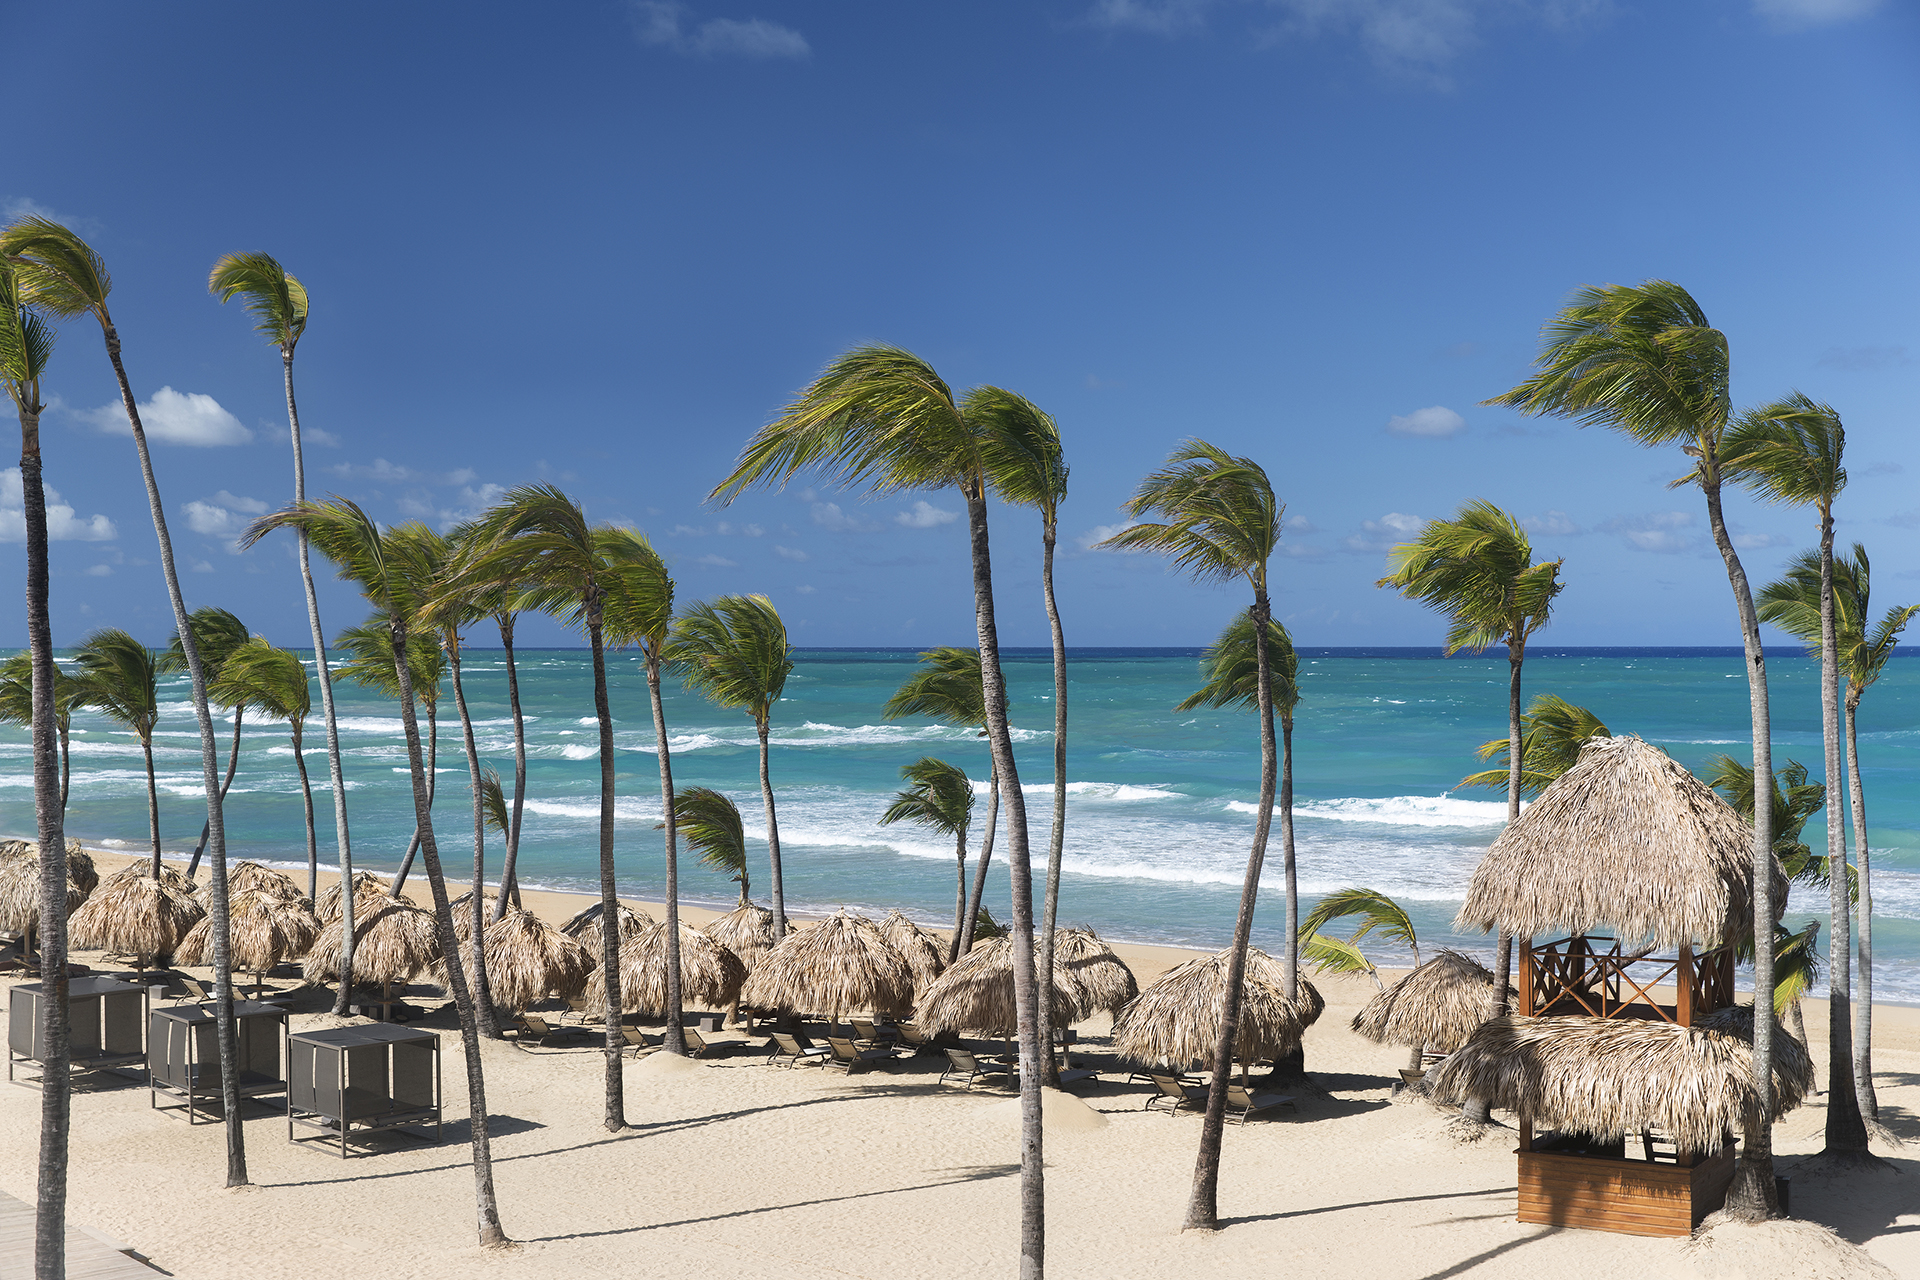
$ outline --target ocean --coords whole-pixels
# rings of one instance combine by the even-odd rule
[[[1410,910],[1422,942],[1491,955],[1490,938],[1455,934],[1451,923],[1472,868],[1505,819],[1499,792],[1458,789],[1480,742],[1505,735],[1505,656],[1441,658],[1436,650],[1303,649],[1295,745],[1297,853],[1303,904],[1339,886],[1364,885],[1391,894]],[[1217,948],[1228,942],[1254,819],[1260,753],[1251,713],[1169,710],[1198,684],[1196,649],[1070,650],[1069,816],[1060,917],[1118,940]],[[789,910],[900,909],[922,922],[952,923],[954,868],[952,841],[905,825],[879,826],[904,764],[935,754],[985,779],[987,745],[971,731],[881,718],[882,703],[914,666],[912,650],[802,650],[774,715],[772,758]],[[1616,733],[1636,732],[1696,771],[1717,752],[1746,757],[1748,698],[1738,649],[1536,649],[1525,663],[1526,696],[1550,691],[1591,709]],[[530,773],[519,874],[528,887],[595,890],[598,766],[590,662],[584,650],[519,650]],[[1874,872],[1877,996],[1920,1003],[1920,662],[1899,657],[1864,700],[1859,724]],[[344,681],[336,685],[355,861],[383,873],[398,865],[413,824],[397,707]],[[618,775],[617,858],[621,893],[657,898],[664,879],[655,747],[642,665],[629,651],[609,655]],[[753,893],[765,901],[764,824],[751,719],[707,704],[669,678],[666,711],[676,784],[714,786],[739,802],[754,846]],[[301,804],[285,725],[249,719],[226,813],[231,855],[305,866]],[[111,849],[147,845],[142,756],[134,738],[89,712],[75,715],[69,833]],[[1052,676],[1045,650],[1005,653],[1013,724],[1038,873],[1051,817]],[[167,681],[156,744],[163,847],[190,852],[205,815],[198,749],[183,677]],[[1769,654],[1776,756],[1822,774],[1817,664],[1793,649]],[[442,696],[436,829],[450,870],[471,868],[470,795],[452,697]],[[467,649],[464,680],[482,757],[512,783],[511,729],[500,650]],[[0,832],[33,834],[30,752],[24,728],[0,726]],[[317,710],[306,735],[324,866],[336,862],[323,736]],[[1254,941],[1277,948],[1283,931],[1278,839],[1268,861]],[[683,856],[681,887],[686,899],[722,907],[735,899],[732,882]],[[1009,896],[1004,831],[996,844],[987,905],[1004,920]],[[1789,921],[1824,915],[1824,891],[1795,887]],[[1368,943],[1376,961],[1404,962],[1403,951]],[[1817,817],[1803,837],[1818,851],[1826,838]],[[986,805],[976,807],[975,852]]]

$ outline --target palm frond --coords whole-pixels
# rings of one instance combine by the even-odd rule
[[[1378,981],[1376,968],[1352,941],[1316,932],[1303,938],[1301,949],[1302,958],[1312,965],[1316,973],[1364,974]]]
[[[759,724],[768,716],[771,704],[778,699],[794,663],[784,624],[770,600],[761,595],[733,595],[693,604],[674,622],[663,650],[666,661],[683,677],[688,687],[720,706],[748,711]]]
[[[1264,470],[1247,458],[1237,457],[1196,438],[1177,448],[1163,467],[1143,480],[1123,509],[1138,522],[1098,544],[1102,548],[1149,551],[1170,556],[1178,568],[1201,583],[1247,577],[1258,593],[1264,592],[1266,564],[1279,542],[1284,508],[1274,495]],[[1166,517],[1164,523],[1140,520],[1149,513]]]
[[[32,718],[32,691],[33,677],[31,653],[23,651],[0,662],[0,722],[30,725]],[[54,666],[53,696],[56,721],[65,722],[75,707],[85,705],[86,687],[84,681],[68,675],[56,662]]]
[[[954,727],[982,729],[986,721],[979,649],[945,646],[920,653],[920,663],[883,707],[883,717],[890,720],[919,715]]]
[[[22,302],[18,277],[4,257],[0,257],[0,377],[16,400],[30,412],[39,412],[38,385],[50,360],[57,331],[36,311]]]
[[[1258,658],[1254,625],[1250,611],[1241,611],[1200,658],[1200,671],[1205,680],[1203,686],[1174,707],[1175,711],[1188,711],[1203,707],[1256,709],[1258,690]],[[1274,705],[1285,716],[1291,716],[1299,701],[1298,658],[1286,627],[1277,620],[1269,620],[1268,645],[1270,691]]]
[[[374,690],[395,701],[400,697],[399,679],[393,664],[391,630],[383,617],[376,615],[365,623],[342,631],[335,637],[333,645],[336,656],[342,657],[341,674],[353,682]],[[445,652],[427,633],[416,632],[408,634],[407,645],[410,677],[415,697],[427,706],[436,705],[446,670]]]
[[[729,797],[711,788],[696,787],[677,790],[674,800],[674,819],[678,833],[699,855],[703,864],[741,882],[743,900],[748,892],[747,852],[742,820],[736,805]]]
[[[1721,448],[1722,473],[1767,500],[1790,505],[1830,505],[1848,481],[1843,463],[1845,432],[1837,411],[1797,392],[1781,400],[1743,413],[1726,433]]]
[[[20,302],[57,318],[70,319],[89,314],[106,322],[106,300],[112,285],[103,261],[73,230],[47,219],[29,215],[0,230],[0,258],[8,259],[15,272]]]
[[[481,780],[481,796],[484,821],[486,828],[503,836],[507,835],[510,824],[509,811],[502,782],[497,770],[489,766],[484,768]]]
[[[1354,945],[1377,931],[1385,939],[1406,946],[1418,957],[1418,946],[1415,928],[1409,916],[1391,897],[1371,888],[1349,887],[1329,893],[1315,905],[1301,925],[1300,933],[1303,938],[1316,936],[1333,920],[1356,915],[1361,919],[1347,940]]]
[[[224,707],[249,706],[261,708],[272,716],[295,723],[303,722],[311,712],[311,689],[307,667],[293,651],[279,648],[261,637],[253,637],[227,653],[218,670],[208,681],[208,697]]]
[[[1481,652],[1494,643],[1521,641],[1548,620],[1552,601],[1563,586],[1556,580],[1562,561],[1533,563],[1530,540],[1518,520],[1490,503],[1476,499],[1465,504],[1452,519],[1430,521],[1414,540],[1396,545],[1388,555],[1389,574],[1376,583],[1447,614],[1451,621],[1445,651]]]
[[[266,253],[246,252],[225,255],[213,265],[208,282],[209,291],[224,304],[240,296],[256,320],[256,329],[284,351],[291,353],[304,331],[308,318],[309,305],[306,290],[276,259]]]
[[[975,800],[972,784],[963,769],[934,757],[924,757],[901,768],[901,777],[912,785],[896,793],[894,801],[880,819],[881,826],[908,820],[949,836],[963,837],[969,827]]]
[[[225,609],[209,606],[194,610],[188,617],[188,627],[192,634],[205,677],[210,682],[215,679],[229,656],[249,640],[248,630],[234,614]],[[188,668],[180,636],[176,631],[160,661],[160,671],[168,673],[186,673]]]
[[[979,430],[982,466],[989,486],[1005,502],[1039,509],[1049,528],[1055,521],[1058,507],[1067,495],[1068,470],[1057,422],[1024,397],[998,387],[984,386],[969,390],[962,402],[963,415]]]
[[[149,740],[158,716],[157,683],[159,656],[124,630],[109,627],[87,635],[73,653],[84,688],[80,696],[85,704],[135,732],[143,742]]]
[[[1591,738],[1611,736],[1609,729],[1590,711],[1551,693],[1537,695],[1522,718],[1521,787],[1522,796],[1536,796],[1577,762],[1582,746]],[[1510,741],[1504,737],[1485,742],[1476,750],[1480,760],[1501,761],[1501,766],[1468,775],[1456,786],[1505,789],[1511,781],[1508,764]]]

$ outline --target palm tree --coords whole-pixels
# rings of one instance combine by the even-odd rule
[[[1683,482],[1699,485],[1705,498],[1712,537],[1725,565],[1742,630],[1749,689],[1754,766],[1758,778],[1772,776],[1765,656],[1748,579],[1726,527],[1722,507],[1722,439],[1731,421],[1729,348],[1724,333],[1711,327],[1698,303],[1678,284],[1654,279],[1637,286],[1586,287],[1547,324],[1536,375],[1488,403],[1614,429],[1649,447],[1680,444],[1695,465]],[[1778,1215],[1770,1122],[1759,1121],[1746,1136],[1728,1202],[1729,1217],[1753,1222]],[[1771,813],[1756,803],[1752,877],[1756,990],[1774,986]],[[1752,1068],[1758,1116],[1772,1115],[1772,1019],[1756,1018]]]
[[[1284,510],[1261,466],[1196,438],[1176,449],[1163,468],[1145,479],[1123,509],[1136,521],[1149,514],[1164,515],[1165,521],[1135,523],[1099,545],[1164,553],[1197,581],[1226,583],[1244,577],[1254,594],[1248,615],[1255,653],[1255,698],[1262,754],[1262,767],[1256,828],[1243,883],[1229,962],[1221,1026],[1185,1230],[1218,1229],[1217,1186],[1227,1098],[1252,922],[1274,807],[1278,764],[1267,564],[1279,543]],[[1297,918],[1287,918],[1286,993],[1290,1000],[1298,997]],[[1290,896],[1297,907],[1291,861],[1286,868]]]
[[[1007,807],[1016,1013],[1020,1038],[1022,1132],[1020,1246],[1022,1280],[1035,1280],[1044,1273],[1044,1164],[1042,1150],[1040,1077],[1047,1055],[1039,1040],[1030,857],[1024,800],[1013,753],[997,637],[987,516],[988,475],[985,426],[964,409],[930,365],[901,348],[873,344],[854,348],[835,360],[783,413],[751,438],[733,472],[710,496],[728,500],[754,485],[785,482],[803,469],[819,469],[877,494],[923,489],[958,488],[967,506],[976,621],[989,745]]]
[[[402,693],[389,655],[390,641],[383,617],[377,613],[364,624],[344,630],[335,637],[335,649],[344,655],[340,672],[349,680],[399,702]],[[433,804],[437,789],[437,706],[446,669],[446,653],[431,635],[409,629],[408,646],[412,696],[425,711],[428,720],[427,755],[429,807]],[[391,887],[391,894],[400,895],[420,847],[421,833],[416,825]]]
[[[103,261],[77,234],[45,218],[27,217],[0,231],[0,258],[12,263],[21,300],[48,316],[61,319],[93,318],[99,325],[129,423],[158,544],[160,565],[174,616],[176,632],[182,635],[195,715],[201,739],[203,773],[207,799],[211,879],[208,908],[216,985],[215,1009],[227,1151],[227,1186],[248,1184],[238,1085],[237,1047],[232,1012],[229,903],[216,739],[206,696],[206,678],[189,627],[189,617],[179,582],[162,500],[138,406],[121,358],[121,342],[106,302],[112,285]]]
[[[1516,519],[1486,501],[1476,500],[1465,504],[1453,519],[1431,521],[1414,540],[1395,547],[1389,555],[1390,574],[1377,582],[1449,615],[1451,623],[1444,648],[1448,656],[1463,649],[1476,654],[1499,642],[1507,647],[1509,663],[1509,751],[1508,822],[1518,819],[1521,804],[1522,736],[1521,682],[1526,643],[1533,632],[1548,622],[1553,599],[1563,587],[1556,579],[1563,560],[1533,564],[1529,537]],[[1509,1004],[1512,937],[1500,935],[1496,962],[1501,1006]]]
[[[1421,963],[1416,930],[1409,915],[1395,900],[1380,891],[1364,887],[1348,887],[1326,895],[1312,908],[1302,926],[1302,950],[1319,972],[1366,974],[1380,990],[1382,986],[1375,967],[1358,948],[1361,940],[1377,932],[1383,939],[1406,946],[1412,953],[1413,967],[1417,969]],[[1346,939],[1321,932],[1332,921],[1353,916],[1361,919]],[[1422,1066],[1423,1046],[1415,1045],[1407,1069],[1418,1072]]]
[[[161,859],[156,779],[152,743],[158,716],[157,677],[160,655],[144,646],[126,631],[111,627],[90,633],[75,650],[75,660],[81,672],[83,702],[128,729],[142,747],[146,777],[151,851],[151,876],[159,879]]]
[[[519,691],[514,643],[516,621],[519,610],[511,591],[502,588],[492,599],[492,614],[499,631],[505,656],[510,713],[513,726],[515,780],[510,815],[503,824],[502,833],[505,844],[500,895],[496,903],[494,920],[502,920],[510,900],[518,906],[517,862],[527,778],[525,722]]]
[[[218,680],[225,662],[233,651],[248,640],[249,634],[238,618],[228,610],[215,607],[204,607],[191,612],[189,620],[209,690]],[[233,714],[233,735],[227,764],[220,785],[222,803],[233,782],[241,740],[245,705],[224,703],[209,693],[211,704]],[[177,632],[160,660],[160,672],[179,675],[187,670],[184,650]],[[189,880],[194,878],[209,835],[209,827],[204,826],[189,862],[186,874]]]
[[[317,901],[317,837],[311,785],[304,761],[303,744],[304,722],[311,712],[311,687],[306,667],[295,652],[276,647],[261,637],[253,637],[228,655],[220,673],[209,685],[209,696],[224,705],[258,707],[268,715],[286,720],[302,793],[309,872],[308,902]]]
[[[880,820],[883,826],[906,820],[955,838],[957,865],[956,914],[956,936],[963,924],[967,902],[965,867],[968,829],[974,803],[972,785],[962,768],[930,756],[900,768],[902,778],[912,785],[899,792]]]
[[[238,253],[224,256],[214,264],[209,277],[209,291],[224,304],[240,297],[257,321],[255,328],[280,350],[291,437],[295,502],[305,501],[303,446],[293,383],[293,354],[309,320],[309,298],[303,285],[267,253]],[[304,591],[323,715],[340,872],[342,916],[341,980],[334,1014],[345,1016],[351,987],[352,943],[355,925],[354,881],[345,785],[325,633],[322,627],[306,537],[298,533],[297,557]]]
[[[415,708],[413,621],[432,589],[436,567],[430,547],[434,536],[421,525],[403,525],[383,532],[355,502],[335,497],[325,502],[301,502],[259,518],[246,532],[241,544],[248,547],[273,530],[290,527],[304,533],[337,568],[340,576],[357,584],[388,628],[390,661],[400,706],[420,844],[433,900],[438,940],[442,956],[457,958],[460,954],[449,897],[432,828],[427,776]],[[463,964],[450,961],[446,966],[448,987],[453,995],[463,1043],[473,1149],[479,1243],[487,1248],[510,1243],[500,1224],[491,1168],[489,1123],[478,1027]]]
[[[0,250],[0,379],[16,406],[21,430],[21,479],[27,551],[26,611],[29,643],[25,675],[27,722],[31,728],[37,830],[42,850],[63,849],[67,780],[67,724],[72,699],[60,696],[65,677],[53,660],[49,608],[48,531],[38,422],[44,410],[40,385],[54,345],[55,331],[39,314],[22,304],[17,278],[4,252]],[[66,878],[63,858],[42,857],[40,892],[43,970],[53,998],[42,1001],[39,1032],[45,1043],[35,1220],[35,1275],[41,1280],[54,1280],[65,1275],[65,1210],[68,1176],[71,1087],[69,1075]]]
[[[1534,798],[1576,763],[1581,750],[1591,738],[1612,736],[1606,725],[1592,712],[1551,693],[1536,695],[1522,719],[1519,794]],[[1475,752],[1482,761],[1504,761],[1499,767],[1470,774],[1455,786],[1512,789],[1511,738],[1505,737],[1484,742]]]
[[[1855,542],[1852,557],[1834,559],[1831,572],[1839,663],[1848,680],[1844,706],[1849,798],[1853,822],[1858,889],[1859,996],[1856,1005],[1854,1074],[1860,1109],[1867,1119],[1878,1121],[1877,1096],[1873,1087],[1871,1060],[1872,1004],[1872,892],[1869,849],[1856,730],[1858,707],[1867,688],[1877,681],[1909,621],[1920,611],[1920,605],[1894,606],[1869,629],[1871,564],[1864,545]],[[1761,620],[1782,628],[1812,647],[1821,645],[1820,570],[1816,552],[1796,556],[1781,580],[1762,589],[1759,610]]]
[[[623,529],[590,526],[581,507],[556,487],[535,485],[515,488],[478,520],[470,538],[473,546],[455,586],[462,590],[486,586],[519,587],[525,604],[561,615],[585,629],[592,655],[600,769],[599,867],[601,896],[601,967],[605,999],[605,1126],[610,1133],[625,1129],[621,1055],[626,1044],[620,1033],[619,950],[614,852],[615,769],[612,725],[605,660],[605,612],[612,583],[622,567],[652,553],[638,535]]]
[[[58,804],[63,816],[68,802],[70,779],[70,723],[73,710],[85,704],[80,699],[85,691],[81,682],[66,674],[56,662],[52,667],[52,707],[57,745],[58,768],[56,789]],[[0,664],[0,720],[32,729],[34,671],[31,651],[14,655]]]
[[[712,788],[694,787],[676,792],[673,804],[675,825],[706,866],[724,873],[740,885],[740,906],[750,903],[750,878],[742,820],[738,808],[730,798]]]
[[[922,716],[957,728],[975,729],[985,738],[986,714],[978,648],[937,647],[920,654],[921,665],[903,683],[883,707],[883,717],[890,720],[913,716]],[[970,901],[950,943],[949,964],[972,949],[996,832],[1000,794],[997,774],[990,764],[987,784],[988,804],[981,854],[976,869]]]

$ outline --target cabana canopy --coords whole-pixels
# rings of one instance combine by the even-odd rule
[[[38,842],[0,841],[0,928],[32,933],[38,928],[40,900]],[[69,842],[67,861],[66,910],[70,914],[78,908],[100,882],[92,860],[76,840]]]
[[[749,902],[743,903],[706,925],[703,932],[735,955],[750,974],[774,944],[772,911]]]
[[[158,880],[150,877],[151,865],[139,860],[106,878],[69,918],[70,938],[75,945],[136,957],[142,962],[172,953],[206,912],[186,877],[173,868],[163,866]]]
[[[682,1004],[718,1010],[727,1008],[738,998],[747,973],[737,956],[708,935],[681,923],[679,930]],[[623,942],[618,953],[620,995],[623,1012],[667,1013],[667,925],[662,922],[649,924]],[[587,1011],[596,1018],[606,1016],[606,996],[603,976],[597,966],[584,988]]]
[[[945,967],[945,953],[936,939],[897,910],[892,910],[880,925],[882,935],[907,962],[911,970],[916,993],[922,992],[940,976]]]
[[[1631,735],[1590,739],[1575,766],[1556,780],[1503,831],[1477,866],[1455,926],[1464,930],[1501,932],[1524,938],[1555,934],[1610,934],[1625,943],[1645,942],[1660,948],[1685,947],[1697,939],[1710,948],[1732,942],[1752,928],[1751,827],[1707,786],[1657,748]],[[1773,868],[1776,918],[1785,905],[1787,883],[1776,862]]]
[[[230,967],[262,976],[277,965],[308,953],[324,927],[301,894],[284,895],[265,889],[234,891],[229,902]],[[176,952],[176,963],[188,965],[212,964],[211,917],[203,917],[188,934]]]
[[[1055,969],[1066,971],[1080,987],[1084,995],[1082,1017],[1101,1011],[1115,1015],[1139,995],[1137,980],[1128,966],[1089,928],[1068,928],[1055,931]]]
[[[440,953],[434,913],[413,905],[408,899],[379,896],[361,899],[356,881],[353,976],[356,983],[386,987],[408,981],[429,968]],[[305,972],[309,980],[336,980],[339,976],[340,954],[340,929],[324,928],[306,957]]]
[[[389,883],[369,871],[355,871],[353,878],[356,917],[364,914],[370,901],[377,905],[391,896]],[[324,924],[337,924],[342,913],[341,899],[343,895],[338,880],[322,891],[315,906],[316,912]],[[401,893],[396,900],[411,904],[411,898]]]
[[[836,1018],[843,1012],[867,1011],[884,1015],[905,1014],[913,1005],[912,973],[906,960],[887,942],[874,921],[844,909],[815,924],[789,932],[756,966],[741,995],[742,1003],[756,1008],[820,1014]]]
[[[517,1012],[551,992],[564,996],[578,995],[594,965],[593,955],[584,945],[550,927],[529,912],[510,908],[501,919],[486,926],[484,942],[490,999],[496,1008]],[[471,989],[473,978],[470,940],[463,939],[461,953]],[[434,962],[432,970],[435,981],[445,989],[447,978],[444,956]]]
[[[1479,1027],[1500,1012],[1492,973],[1470,958],[1453,950],[1444,949],[1371,999],[1352,1020],[1352,1030],[1373,1042],[1452,1053]]]
[[[571,917],[561,926],[560,932],[596,947],[600,936],[599,925],[602,903],[594,902]],[[655,923],[649,914],[616,902],[616,925],[618,937],[623,941],[639,933],[642,929]]]
[[[1229,950],[1194,959],[1173,967],[1129,1005],[1114,1022],[1113,1045],[1121,1055],[1137,1062],[1183,1068],[1195,1061],[1211,1062],[1218,1045],[1224,1009]],[[1244,1063],[1282,1057],[1293,1049],[1324,1010],[1324,999],[1304,976],[1299,981],[1299,999],[1286,998],[1282,965],[1257,947],[1248,949],[1234,1058]]]
[[[915,1020],[929,1035],[950,1031],[968,1031],[1008,1039],[1017,1034],[1011,935],[980,941],[921,992],[915,1006]],[[1068,1026],[1087,1017],[1086,992],[1076,977],[1060,963],[1056,951],[1051,1022],[1057,1027]]]

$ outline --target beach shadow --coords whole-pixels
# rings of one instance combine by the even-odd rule
[[[489,1113],[488,1128],[490,1140],[545,1129],[546,1125],[516,1117]],[[464,1144],[472,1142],[471,1117],[463,1117],[457,1120],[449,1121],[443,1127],[443,1141]]]
[[[1446,1280],[1473,1270],[1482,1264],[1508,1252],[1540,1240],[1561,1230],[1563,1228],[1544,1227],[1527,1236],[1507,1242],[1465,1259],[1443,1270],[1432,1272],[1421,1280]]]
[[[1851,1174],[1807,1173],[1799,1169],[1806,1159],[1777,1161],[1776,1172],[1791,1179],[1793,1217],[1825,1224],[1856,1245],[1877,1237],[1920,1232],[1920,1225],[1896,1223],[1901,1214],[1911,1214],[1916,1195],[1920,1195],[1920,1159],[1881,1156],[1888,1168]]]
[[[1257,1222],[1280,1221],[1323,1214],[1401,1204],[1510,1195],[1515,1194],[1515,1187],[1510,1186],[1469,1192],[1439,1193],[1348,1203],[1221,1219],[1221,1227]]]

